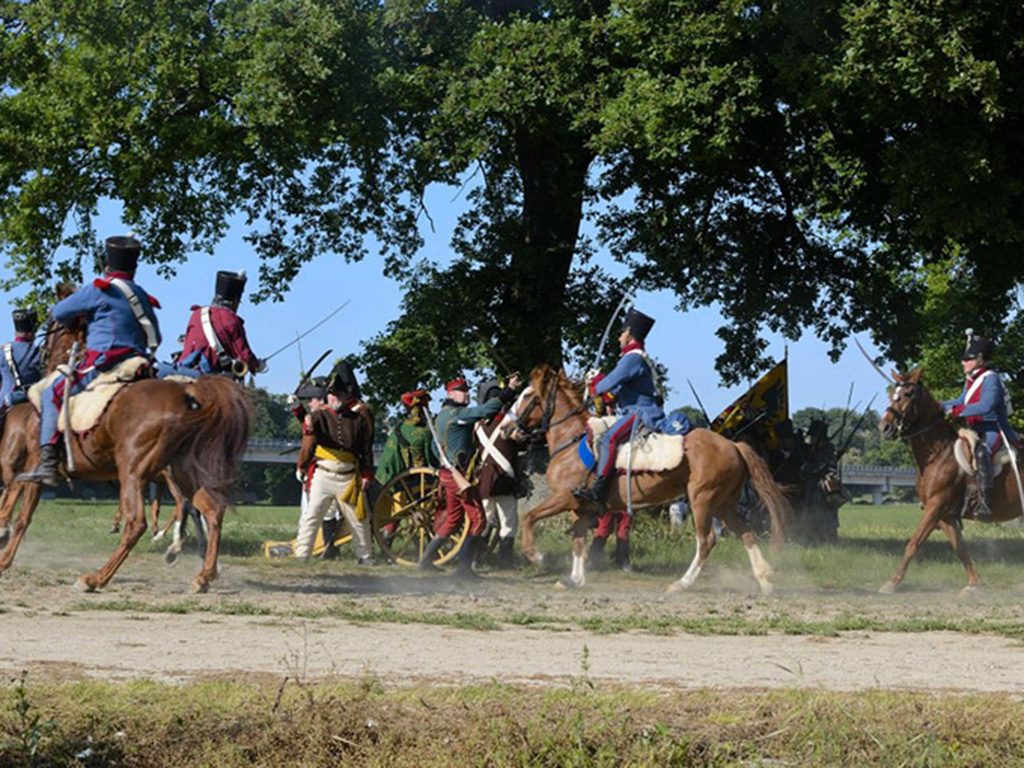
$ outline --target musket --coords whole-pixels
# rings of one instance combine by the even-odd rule
[[[596,370],[602,357],[604,348],[616,319],[624,307],[627,302],[631,299],[632,295],[630,290],[626,290],[623,295],[613,314],[610,318],[602,336],[590,370]]]
[[[265,361],[270,359],[291,346],[297,343],[303,338],[321,326],[336,315],[350,303],[350,300],[346,300],[326,316],[304,332],[263,358]]]
[[[687,377],[687,383],[700,408],[705,420],[707,427],[710,428],[712,422],[704,406],[691,381]]]
[[[309,381],[313,373],[326,357],[332,353],[333,349],[328,349],[316,360],[308,371],[302,374],[300,381],[295,390],[296,395],[299,389],[308,381]]]
[[[446,454],[441,442],[434,423],[433,418],[426,406],[423,407],[426,422],[439,456],[442,466],[450,471],[456,484],[459,494],[463,493],[472,486],[459,469],[451,463]]]
[[[874,369],[890,384],[894,383],[890,376],[885,373],[882,369],[867,352],[856,337],[854,337],[855,344]]]
[[[869,402],[864,412],[853,428],[842,448],[837,452],[836,459],[837,466],[842,457],[849,448],[852,441],[867,415],[870,410],[873,403],[877,396],[877,392]]]
[[[73,386],[75,372],[80,345],[77,338],[73,343],[70,351],[67,364],[68,372],[65,376],[63,398],[63,410],[65,421],[64,439],[66,458],[66,467],[69,474],[73,473],[75,469],[74,455],[72,448],[72,426],[70,408],[71,390]]]
[[[502,358],[495,349],[479,330],[474,330],[475,334],[482,344],[486,347],[488,352],[493,359],[503,370],[506,376],[510,378],[516,374],[507,363]]]
[[[833,441],[840,436],[845,429],[846,422],[850,411],[850,404],[852,397],[854,387],[854,383],[851,381],[850,387],[848,392],[848,396],[841,423],[837,431],[827,439]]]

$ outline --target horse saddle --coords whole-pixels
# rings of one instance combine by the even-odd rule
[[[958,432],[958,438],[954,446],[954,453],[958,464],[964,473],[972,476],[976,474],[977,469],[975,455],[975,451],[980,438],[973,429],[961,428]],[[998,477],[1006,466],[1010,464],[1012,459],[1009,451],[1004,443],[992,458],[992,470],[993,478]]]
[[[109,370],[101,373],[80,392],[71,396],[69,408],[61,410],[58,423],[59,429],[63,431],[67,429],[67,410],[71,413],[72,431],[76,433],[85,432],[95,427],[111,401],[126,385],[139,379],[142,372],[149,363],[145,357],[137,356],[125,360]],[[62,375],[63,371],[56,370],[29,388],[29,398],[35,408],[39,411],[43,390],[50,385],[57,376]]]
[[[639,426],[632,444],[631,472],[656,472],[669,470],[679,466],[684,457],[685,435],[667,435],[648,431]],[[596,448],[603,434],[618,420],[615,416],[588,419],[588,430],[586,438],[580,441],[579,454],[585,465],[590,469],[596,462]],[[616,469],[624,473],[630,463],[630,446],[624,443],[616,453]]]

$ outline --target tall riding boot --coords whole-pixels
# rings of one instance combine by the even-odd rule
[[[507,536],[500,539],[498,545],[498,549],[497,570],[509,570],[514,569],[515,565],[514,546],[514,536]]]
[[[441,548],[445,546],[450,541],[449,537],[434,536],[427,545],[419,562],[418,566],[421,570],[428,571],[437,571],[441,570],[434,562]]]
[[[634,573],[634,569],[631,563],[630,554],[630,543],[628,538],[616,538],[615,558],[616,564],[624,573]]]
[[[466,579],[479,579],[480,577],[473,569],[473,564],[477,551],[483,544],[483,536],[468,536],[464,542],[462,548],[459,553],[459,562],[454,574],[455,578]]]
[[[337,518],[330,518],[322,520],[322,537],[325,545],[324,549],[319,557],[324,560],[333,560],[338,558],[340,554],[335,542],[341,526],[341,521]]]
[[[573,495],[579,500],[593,502],[603,505],[604,500],[609,483],[610,476],[602,476],[598,475],[590,486],[579,488],[573,491]]]
[[[56,486],[59,480],[58,467],[60,460],[60,449],[57,445],[47,444],[40,447],[40,457],[37,465],[32,471],[23,473],[17,476],[15,480],[21,482],[41,483],[47,486]]]
[[[976,453],[977,469],[978,498],[975,510],[975,518],[981,521],[990,520],[992,516],[991,507],[993,488],[993,473],[991,456],[985,445],[979,443],[979,448]]]
[[[606,537],[601,537],[595,536],[592,540],[589,550],[587,559],[589,567],[594,570],[604,570],[607,566],[607,560],[605,551]]]

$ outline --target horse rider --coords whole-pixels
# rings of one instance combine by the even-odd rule
[[[429,394],[425,389],[407,391],[401,395],[401,404],[406,410],[406,417],[389,434],[380,457],[375,476],[377,483],[383,486],[400,473],[411,468],[422,467],[436,467],[438,462],[430,431],[426,423],[427,416],[425,410],[430,398]]]
[[[240,380],[247,373],[261,373],[267,370],[266,361],[259,359],[250,348],[243,320],[237,313],[247,279],[244,272],[217,271],[213,301],[208,306],[192,305],[181,352],[175,364],[160,364],[160,376],[175,374],[196,377],[207,374],[231,375]]]
[[[485,520],[478,489],[472,485],[461,492],[452,469],[465,475],[473,452],[473,427],[476,422],[494,417],[502,408],[514,400],[514,389],[518,384],[518,378],[513,375],[507,388],[502,388],[491,398],[481,405],[469,406],[469,385],[461,376],[446,383],[446,398],[435,420],[435,428],[440,444],[438,450],[452,467],[444,466],[438,471],[444,507],[444,518],[424,551],[420,561],[420,569],[434,570],[433,559],[467,517],[470,524],[468,536],[460,552],[456,575],[465,578],[476,577],[472,567],[477,551],[481,547]]]
[[[361,565],[373,565],[370,541],[370,518],[365,497],[365,490],[373,476],[373,417],[368,407],[359,400],[359,388],[353,371],[347,363],[342,362],[335,367],[328,379],[326,406],[306,415],[303,425],[303,438],[299,461],[300,469],[312,475],[306,507],[300,520],[294,555],[300,558],[309,558],[318,527],[323,523],[325,546],[333,547],[341,521],[331,516],[333,506],[338,508],[350,527],[357,561]],[[328,524],[328,516],[336,522]],[[325,548],[324,557],[331,557]]]
[[[1004,439],[1016,444],[1020,439],[1008,420],[1009,411],[1006,390],[998,373],[989,366],[994,347],[990,339],[968,330],[966,345],[961,359],[965,380],[963,391],[956,399],[941,402],[943,409],[954,417],[963,417],[979,437],[975,451],[976,469],[975,519],[990,520],[993,485],[992,456],[1002,447]]]
[[[474,426],[474,435],[480,450],[481,461],[478,482],[479,492],[485,517],[489,524],[497,527],[499,535],[497,568],[505,571],[514,567],[514,542],[518,527],[517,493],[518,487],[515,465],[519,447],[498,428],[505,415],[503,410],[490,419],[478,421]],[[498,397],[502,389],[500,382],[496,378],[482,382],[478,387],[477,405],[482,405],[492,398]]]
[[[34,311],[18,308],[12,312],[15,331],[14,341],[0,345],[0,435],[2,435],[6,414],[10,407],[26,400],[28,388],[39,380],[42,374],[41,345],[35,343],[34,334],[37,327],[37,317]]]
[[[653,365],[645,352],[645,340],[655,321],[632,307],[626,314],[623,327],[619,336],[620,358],[614,369],[607,376],[597,373],[589,377],[590,395],[597,397],[613,396],[617,407],[618,419],[602,436],[599,444],[595,480],[590,486],[577,489],[573,494],[579,499],[603,505],[610,479],[614,476],[616,455],[619,446],[629,440],[635,429],[641,424],[657,432],[665,418],[655,384]]]
[[[70,385],[62,373],[44,389],[41,398],[40,436],[40,456],[38,465],[30,472],[20,475],[17,480],[53,486],[57,484],[60,455],[58,420],[66,385],[71,387],[69,396],[81,392],[100,374],[135,356],[151,358],[161,340],[155,309],[160,307],[159,302],[139,286],[134,280],[141,248],[140,242],[132,236],[116,236],[105,239],[105,275],[93,280],[56,304],[51,311],[52,319],[68,327],[77,322],[84,323],[86,331],[84,358],[78,362]]]

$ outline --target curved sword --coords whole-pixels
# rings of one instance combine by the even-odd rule
[[[297,343],[303,338],[321,326],[337,314],[349,304],[351,300],[347,300],[340,305],[314,325],[301,334],[263,358],[265,361],[270,359]]]
[[[632,297],[632,290],[626,290],[623,295],[608,323],[601,338],[598,348],[590,369],[593,370],[597,369],[610,333],[616,319],[626,304]]]
[[[854,337],[855,344],[870,364],[888,383],[893,384],[895,383],[888,374],[885,373],[882,369],[867,352],[856,337]]]

